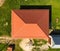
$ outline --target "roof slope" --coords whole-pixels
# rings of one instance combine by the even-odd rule
[[[31,9],[31,10],[13,10],[14,13],[22,20],[23,24],[25,25],[25,27],[24,26],[22,26],[22,30],[23,30],[23,27],[26,29],[24,30],[26,32],[25,30],[27,30],[27,33],[29,29],[30,29],[30,32],[32,33],[32,31],[31,30],[33,29],[33,32],[35,31],[36,33],[38,34],[38,33],[37,33],[39,31],[39,34],[41,34],[41,31],[43,31],[44,34],[48,35],[48,29],[49,29],[49,25],[48,25],[49,24],[49,10],[45,9],[45,10],[41,9],[39,10],[39,9]],[[37,30],[35,30],[36,28],[39,27]],[[29,28],[29,26],[32,26]],[[27,29],[26,27],[28,27]],[[35,26],[35,29],[34,29]],[[20,23],[20,24],[22,24]],[[39,30],[39,29],[41,29]],[[31,28],[31,29],[30,29]],[[21,29],[20,29],[21,30]],[[38,30],[38,31],[37,31]],[[40,31],[41,30],[41,31]],[[19,31],[20,32],[20,31]],[[36,32],[37,31],[37,32]],[[17,33],[18,34],[18,33]],[[23,33],[22,34],[23,34]]]

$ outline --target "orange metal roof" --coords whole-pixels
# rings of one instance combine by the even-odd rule
[[[12,37],[21,37],[19,36],[23,37],[28,36],[26,37],[31,37],[31,38],[35,36],[36,37],[38,38],[39,36],[43,38],[45,37],[46,38],[48,36],[49,32],[49,10],[45,9],[46,10],[40,9],[32,9],[30,10],[12,10]],[[46,37],[46,35],[47,35],[47,36]]]

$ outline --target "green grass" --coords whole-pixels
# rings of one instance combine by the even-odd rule
[[[0,51],[6,51],[6,50],[8,46],[8,45],[4,43],[0,43]]]
[[[5,35],[11,36],[11,10],[14,9],[19,9],[20,7],[20,0],[6,0],[2,7],[0,7],[0,36]],[[3,25],[6,24],[7,21],[8,25],[6,26]]]
[[[15,40],[15,45],[16,45],[15,47],[15,51],[23,51],[22,47],[21,49],[19,45],[19,44],[21,41],[21,39],[17,39],[19,40]]]
[[[53,49],[51,48],[47,51],[60,51],[60,49]]]
[[[34,43],[34,46],[41,46],[47,43],[48,42],[42,39],[33,39]],[[41,42],[43,43],[40,43]]]

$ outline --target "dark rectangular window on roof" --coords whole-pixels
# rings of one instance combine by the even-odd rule
[[[20,9],[49,9],[49,27],[51,30],[52,25],[51,27],[51,15],[52,17],[51,11],[52,7],[51,9],[51,5],[22,5],[21,4]]]

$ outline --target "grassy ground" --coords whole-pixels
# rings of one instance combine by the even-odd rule
[[[19,39],[15,41],[16,46],[15,47],[15,51],[23,51],[22,48],[20,48],[19,44],[21,40],[22,39]]]
[[[60,49],[50,49],[47,51],[60,51]]]
[[[4,43],[5,44],[1,43],[0,44],[0,51],[6,51],[7,47],[9,46],[7,45]]]
[[[19,9],[20,7],[20,0],[6,0],[2,7],[0,7],[0,37],[2,35],[6,35],[10,36],[11,34],[11,10],[14,9]],[[6,24],[7,24],[7,25],[6,26]]]

